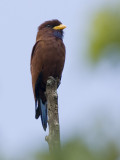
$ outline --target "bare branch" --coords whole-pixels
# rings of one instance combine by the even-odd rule
[[[60,130],[59,123],[58,106],[58,100],[57,87],[60,83],[60,80],[58,79],[54,79],[53,77],[49,77],[47,81],[46,90],[47,105],[48,113],[48,119],[49,131],[49,135],[45,137],[45,138],[48,143],[50,152],[51,152],[57,149],[60,149]]]

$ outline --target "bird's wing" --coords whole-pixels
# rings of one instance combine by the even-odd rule
[[[43,61],[43,56],[42,52],[44,52],[42,50],[43,46],[42,48],[42,43],[42,42],[40,41],[36,42],[36,43],[33,47],[31,57],[31,69],[32,81],[33,91],[35,96],[35,85],[39,75],[42,69]]]
[[[31,61],[32,63],[32,59],[35,52],[36,45],[37,45],[39,41],[37,41],[33,47],[32,50],[31,57]]]

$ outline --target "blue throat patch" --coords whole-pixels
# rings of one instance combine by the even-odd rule
[[[55,30],[54,32],[54,36],[62,40],[63,38],[63,30],[62,32],[58,30]]]

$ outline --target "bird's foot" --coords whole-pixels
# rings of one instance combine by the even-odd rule
[[[57,84],[57,89],[61,83],[61,81],[58,77],[56,78]]]

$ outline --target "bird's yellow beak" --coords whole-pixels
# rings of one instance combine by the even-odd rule
[[[66,28],[66,26],[62,24],[59,25],[52,28],[56,30],[61,30]]]

